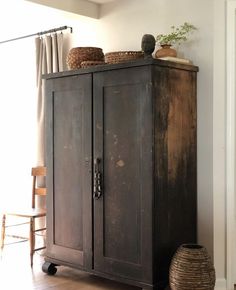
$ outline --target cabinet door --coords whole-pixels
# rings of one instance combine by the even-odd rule
[[[103,272],[125,278],[142,281],[152,281],[152,178],[152,109],[150,73],[148,68],[132,68],[94,74],[94,81],[94,180],[95,185],[94,212],[94,269],[99,272]]]
[[[91,76],[88,74],[79,76],[65,77],[47,80],[46,111],[46,143],[47,187],[48,191],[47,200],[47,256],[53,258],[75,265],[78,267],[91,269],[92,259],[92,247],[91,190],[91,80]]]

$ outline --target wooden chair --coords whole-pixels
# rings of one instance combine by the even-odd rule
[[[36,207],[36,196],[43,197],[41,196],[46,196],[46,187],[38,187],[38,177],[46,177],[46,167],[39,166],[41,167],[36,167],[32,168],[31,174],[33,178],[32,193],[32,208],[27,209],[12,211],[2,212],[2,223],[1,242],[0,247],[1,245],[1,251],[3,251],[4,245],[5,235],[13,238],[20,239],[24,241],[29,241],[30,245],[30,254],[31,268],[33,265],[33,256],[36,251],[41,250],[45,248],[45,246],[39,248],[35,248],[35,236],[38,232],[45,231],[47,227],[40,227],[36,229],[35,220],[38,218],[46,217],[46,210]],[[29,232],[29,236],[27,237],[18,236],[13,234],[7,234],[6,228],[11,227],[21,226],[25,224],[29,224],[30,227]],[[7,216],[11,216],[28,219],[28,221],[10,225],[7,225]]]

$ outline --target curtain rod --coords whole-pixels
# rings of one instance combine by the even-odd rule
[[[0,44],[6,43],[9,42],[18,40],[34,36],[39,36],[50,33],[54,33],[58,31],[67,30],[65,29],[70,29],[71,34],[73,31],[72,27],[64,26],[61,27],[52,29],[44,31],[39,32],[32,34],[19,37],[10,39],[9,40],[1,41],[0,40]]]

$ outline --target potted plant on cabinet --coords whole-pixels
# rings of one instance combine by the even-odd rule
[[[188,35],[198,28],[195,27],[195,26],[189,23],[185,22],[184,24],[178,27],[172,26],[171,27],[171,32],[168,34],[158,34],[156,37],[156,42],[161,48],[156,51],[155,56],[157,58],[168,56],[176,57],[177,53],[175,49],[171,48],[174,44],[179,44],[182,42],[187,41],[188,37]]]

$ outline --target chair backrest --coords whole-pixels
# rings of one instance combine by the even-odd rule
[[[32,208],[35,208],[35,196],[37,195],[41,196],[45,196],[46,194],[46,187],[39,187],[38,184],[38,178],[41,177],[46,177],[46,167],[42,166],[37,166],[39,167],[33,167],[31,173],[32,178],[33,176],[32,194]]]

